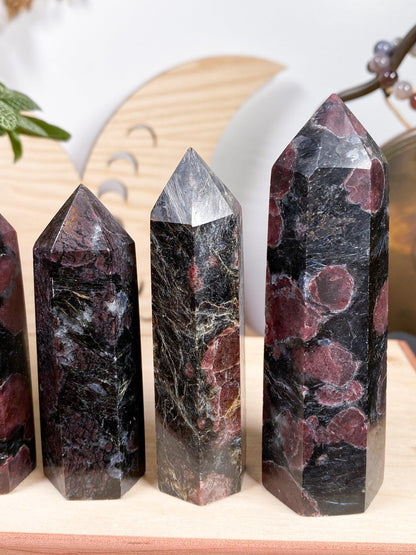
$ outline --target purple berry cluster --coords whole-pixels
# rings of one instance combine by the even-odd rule
[[[397,72],[391,67],[391,57],[397,45],[401,42],[400,38],[390,42],[385,40],[378,41],[374,48],[374,55],[367,67],[370,72],[377,74],[381,86],[388,94],[392,93],[397,99],[402,100],[408,99],[412,108],[416,110],[416,93],[413,89],[412,85],[407,81],[399,80]],[[416,56],[416,42],[410,50],[411,55]]]

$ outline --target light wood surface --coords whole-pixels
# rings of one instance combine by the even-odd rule
[[[216,549],[220,552],[259,550],[265,552],[278,549],[285,553],[304,553],[345,551],[359,553],[416,552],[416,439],[415,434],[416,406],[414,399],[416,392],[416,373],[398,342],[390,340],[388,359],[387,448],[385,478],[383,486],[366,513],[346,516],[313,518],[297,516],[261,486],[261,429],[263,340],[258,337],[250,337],[246,339],[247,425],[247,467],[241,493],[203,507],[193,505],[159,492],[156,484],[152,366],[150,349],[144,349],[143,356],[148,472],[122,499],[114,501],[66,501],[43,475],[39,468],[10,494],[0,497],[0,549],[11,549],[20,546],[38,546],[38,552],[83,552],[105,552],[106,548],[121,551],[171,551],[183,545],[185,550],[196,553]],[[91,536],[85,542],[63,538],[61,534],[86,535]],[[21,533],[40,534],[30,538]],[[68,539],[68,551],[62,550]],[[236,543],[222,542],[233,539]]]

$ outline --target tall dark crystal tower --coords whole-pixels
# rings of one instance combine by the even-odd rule
[[[45,474],[65,497],[72,499],[94,499],[117,498],[127,491],[144,472],[145,464],[143,409],[136,263],[134,242],[112,215],[88,189],[81,185],[67,201],[40,236],[34,247],[34,265],[39,387],[43,458]]]
[[[240,352],[242,348],[242,299],[241,208],[233,196],[193,150],[189,148],[154,207],[151,216],[152,293],[158,478],[160,490],[199,505],[214,501],[240,490],[242,463]]]
[[[288,146],[273,166],[271,179],[267,263],[263,443],[263,482],[266,488],[297,512],[306,515],[343,514],[361,512],[368,506],[382,483],[384,466],[387,313],[388,222],[388,193],[385,162],[380,150],[362,126],[338,97],[333,94],[317,111]]]
[[[20,258],[16,231],[0,214],[0,494],[8,493],[16,487],[35,467],[36,462],[31,385],[26,319]]]

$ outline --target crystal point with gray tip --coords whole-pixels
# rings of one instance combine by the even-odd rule
[[[65,497],[72,499],[94,499],[117,498],[127,491],[145,471],[143,410],[136,261],[134,242],[113,216],[87,188],[81,185],[61,208],[36,242],[34,249],[34,262],[39,388],[44,473]]]
[[[157,454],[159,487],[162,491],[199,505],[204,505],[240,490],[242,467],[241,388],[242,307],[241,208],[236,200],[195,151],[189,148],[154,206],[151,216],[151,251]]]

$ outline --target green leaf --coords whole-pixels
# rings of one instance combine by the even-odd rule
[[[16,128],[18,119],[17,115],[11,107],[10,107],[1,100],[0,101],[0,126],[7,131],[10,131]]]
[[[18,119],[16,131],[19,133],[32,136],[39,137],[48,138],[46,131],[36,123],[32,121],[27,117],[19,114]]]
[[[12,131],[7,131],[10,140],[14,155],[14,161],[15,163],[21,158],[22,154],[22,144],[20,140],[20,139],[16,133]]]
[[[59,141],[67,141],[71,136],[68,132],[56,126],[49,124],[46,122],[37,118],[26,116],[21,116],[20,114],[16,132],[37,137],[43,137]]]
[[[26,95],[17,91],[7,89],[3,90],[3,92],[0,88],[0,99],[11,107],[16,111],[21,111],[40,110],[40,107],[30,98]]]

